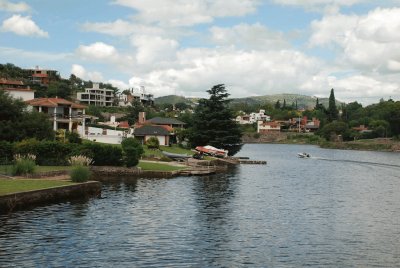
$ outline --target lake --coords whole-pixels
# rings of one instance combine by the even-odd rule
[[[227,173],[206,177],[181,177],[170,179],[123,179],[117,183],[103,184],[102,198],[60,203],[0,216],[0,267],[300,267],[304,266],[325,267],[400,267],[400,153],[394,153],[333,150],[304,145],[247,144],[238,155],[256,160],[266,160],[268,165],[242,165]],[[312,158],[302,159],[297,157],[298,152],[308,152]]]

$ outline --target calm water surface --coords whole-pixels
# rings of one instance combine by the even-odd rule
[[[101,199],[54,204],[27,211],[21,211],[0,217],[0,267],[300,267],[304,266],[329,267],[400,267],[400,154],[372,152],[326,150],[311,146],[285,145],[245,145],[239,155],[268,161],[267,165],[243,165],[227,174],[205,177],[182,177],[171,179],[148,179],[128,180],[104,185]],[[304,151],[311,153],[312,159],[301,159],[296,157],[297,153]]]

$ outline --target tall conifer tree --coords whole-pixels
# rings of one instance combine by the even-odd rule
[[[229,151],[229,155],[233,155],[241,149],[241,131],[238,125],[234,120],[234,114],[228,105],[229,101],[227,98],[229,95],[226,90],[224,84],[219,84],[214,86],[209,90],[207,91],[210,95],[209,99],[201,99],[198,106],[196,108],[193,117],[193,126],[191,129],[191,137],[190,139],[192,146],[199,146],[210,145],[218,148],[222,148]]]
[[[334,94],[334,90],[332,87],[330,94],[329,100],[328,115],[328,120],[331,122],[338,119],[338,110],[336,106],[336,102]]]

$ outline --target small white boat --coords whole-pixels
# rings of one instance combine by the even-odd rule
[[[310,155],[308,153],[302,152],[304,153],[298,153],[298,157],[301,158],[310,158]]]

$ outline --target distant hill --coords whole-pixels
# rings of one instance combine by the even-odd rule
[[[155,104],[171,104],[182,103],[191,104],[192,102],[191,100],[182,96],[172,95],[168,95],[166,96],[158,97],[154,99]]]
[[[274,95],[270,95],[258,96],[242,98],[232,98],[230,103],[234,104],[245,103],[249,105],[265,104],[266,103],[275,104],[279,100],[282,106],[284,100],[286,101],[286,105],[290,106],[297,101],[298,108],[307,108],[311,109],[315,107],[317,97],[295,94],[276,94]],[[182,96],[170,95],[166,96],[155,98],[155,103],[157,104],[174,103],[183,102],[188,104],[192,104],[197,99],[190,98],[186,98]],[[329,98],[319,98],[319,103],[323,104],[323,105],[328,108]],[[337,101],[337,105],[341,105],[341,102]]]

